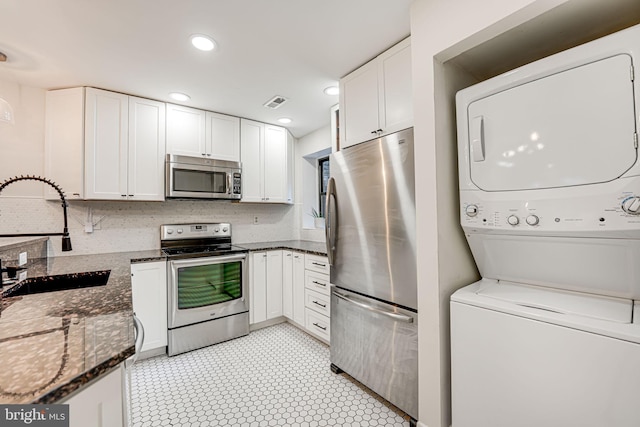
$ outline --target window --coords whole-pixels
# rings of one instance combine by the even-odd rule
[[[325,208],[327,187],[330,176],[330,162],[329,157],[325,157],[318,160],[319,186],[319,202],[318,204],[319,208],[319,212],[318,212],[321,217],[325,217]]]

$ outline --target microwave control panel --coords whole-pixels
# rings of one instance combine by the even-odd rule
[[[241,173],[237,172],[233,172],[233,186],[232,190],[233,194],[236,194],[241,195]]]

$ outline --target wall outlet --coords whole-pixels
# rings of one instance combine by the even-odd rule
[[[21,266],[26,264],[28,259],[27,256],[27,252],[22,252],[20,253],[19,254],[19,260],[18,265]]]
[[[253,222],[254,224],[258,224],[259,222],[258,216],[254,216],[254,220]]]

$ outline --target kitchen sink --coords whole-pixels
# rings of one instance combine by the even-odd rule
[[[88,287],[102,286],[106,285],[110,274],[110,270],[97,271],[56,275],[27,278],[1,293],[4,298],[9,297],[66,290],[77,289]]]

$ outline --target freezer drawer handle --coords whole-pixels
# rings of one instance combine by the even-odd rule
[[[414,319],[412,317],[398,313],[386,311],[349,298],[346,296],[334,291],[333,293],[336,297],[353,304],[361,308],[383,315],[387,316],[397,321],[408,323],[413,323]]]
[[[318,328],[326,331],[327,328],[322,326],[317,323],[313,323],[314,326],[318,327]]]
[[[324,283],[313,280],[312,283],[317,284],[315,285],[319,285],[321,286],[326,287],[326,283]]]
[[[326,308],[326,304],[319,303],[318,301],[311,301],[315,304],[321,307]]]

